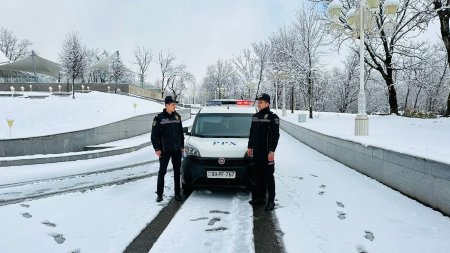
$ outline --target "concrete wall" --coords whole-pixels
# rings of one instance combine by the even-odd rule
[[[333,137],[324,135],[302,127],[282,120],[281,123],[281,128],[305,144],[325,155],[382,183],[398,191],[440,211],[447,215],[450,215],[450,165],[396,152],[374,147],[368,146],[367,147],[355,142],[343,140]]]
[[[29,138],[12,139],[4,140],[0,140],[0,157],[7,157],[40,154],[54,154],[83,151],[85,146],[101,144],[118,140],[128,138],[147,133],[151,131],[152,123],[154,117],[156,113],[142,115],[91,129],[54,135]],[[176,111],[181,115],[183,120],[190,118],[190,109],[180,109]]]

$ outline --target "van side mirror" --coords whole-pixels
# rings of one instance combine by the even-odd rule
[[[183,127],[183,133],[187,135],[190,135],[190,133],[188,129],[188,127]]]

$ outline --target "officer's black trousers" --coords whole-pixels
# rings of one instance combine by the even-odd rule
[[[159,170],[158,175],[157,190],[157,194],[162,196],[162,195],[164,191],[164,177],[167,171],[167,167],[170,159],[172,158],[172,160],[174,175],[175,195],[179,195],[180,193],[180,175],[181,159],[182,155],[181,150],[177,150],[179,151],[172,151],[162,152],[160,157],[159,158],[160,167]]]
[[[275,188],[274,169],[274,165],[273,161],[269,166],[268,153],[264,153],[260,154],[256,153],[254,156],[254,161],[255,165],[253,171],[253,177],[255,184],[252,194],[252,199],[265,199],[267,193],[268,195],[268,201],[273,203],[275,196]]]

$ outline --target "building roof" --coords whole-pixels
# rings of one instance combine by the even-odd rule
[[[0,66],[0,70],[5,71],[13,71],[27,72],[34,73],[34,72],[51,76],[58,77],[60,72],[60,66],[59,64],[46,59],[39,56],[33,51],[31,55],[27,57],[17,61],[11,63],[1,64]]]

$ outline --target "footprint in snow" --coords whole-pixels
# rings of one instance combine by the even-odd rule
[[[53,237],[56,243],[57,242],[59,244],[60,244],[64,243],[66,239],[65,239],[63,235],[61,234],[51,233],[53,234],[48,234]]]
[[[227,228],[225,227],[219,227],[215,228],[209,229],[204,230],[207,232],[222,231],[227,230]]]
[[[322,185],[318,187],[321,188],[323,189],[326,188],[326,185]]]
[[[372,241],[375,239],[375,238],[372,232],[368,231],[365,231],[365,235],[364,237],[369,240]]]
[[[53,223],[48,221],[42,221],[44,222],[40,222],[43,224],[50,227],[56,227],[56,224]]]
[[[189,220],[192,221],[196,221],[209,219],[206,217],[201,217],[199,218]]]
[[[22,213],[22,216],[25,218],[30,218],[33,216],[31,214],[27,213]]]
[[[215,224],[217,222],[221,220],[220,218],[216,217],[214,218],[212,218],[208,223],[209,226],[211,226]]]
[[[344,208],[344,204],[340,202],[336,202],[337,206],[343,208]]]
[[[319,177],[317,175],[311,174],[309,175],[313,177]]]
[[[21,207],[28,208],[31,206],[27,204],[20,204]]]
[[[338,212],[338,216],[337,217],[342,220],[346,219],[346,214],[342,212]]]
[[[323,191],[321,191],[317,194],[322,195],[324,195],[325,192]]]
[[[231,212],[226,211],[216,210],[211,210],[210,213],[217,213],[228,214]]]
[[[360,253],[368,253],[363,245],[357,245],[356,248],[357,252]]]

